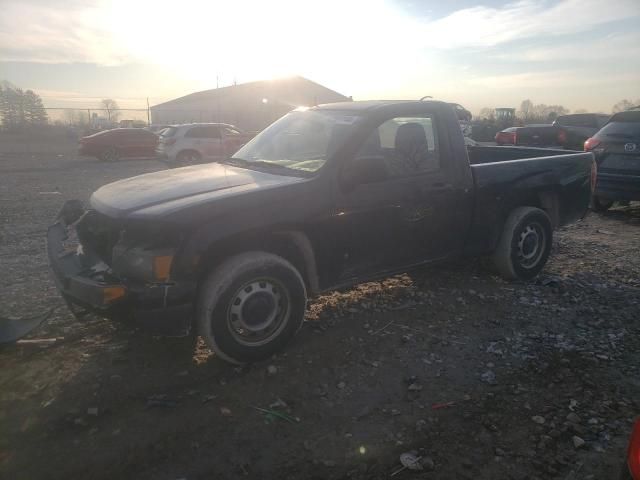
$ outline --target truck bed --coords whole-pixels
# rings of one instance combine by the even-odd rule
[[[474,147],[468,149],[475,189],[474,214],[468,244],[466,249],[468,253],[479,254],[489,252],[494,249],[506,216],[516,205],[527,205],[542,208],[549,214],[555,227],[561,226],[580,218],[585,214],[590,196],[591,167],[594,157],[589,153],[537,148],[509,147]]]
[[[533,158],[557,156],[577,153],[569,150],[531,147],[505,146],[470,146],[468,149],[469,160],[471,165],[475,165]]]

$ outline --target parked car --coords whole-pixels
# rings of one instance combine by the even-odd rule
[[[627,458],[621,470],[620,480],[640,480],[640,419],[637,419],[633,428],[627,450]]]
[[[171,126],[172,125],[162,124],[152,124],[144,128],[150,131],[159,135],[161,131]]]
[[[498,145],[509,145],[526,146],[544,148],[563,148],[563,137],[558,128],[550,124],[533,124],[529,125],[507,128],[497,133],[494,139]]]
[[[159,158],[163,159],[172,166],[183,166],[212,161],[217,161],[227,158],[233,154],[244,144],[254,136],[254,134],[244,132],[232,125],[220,123],[196,123],[168,127],[162,131],[156,152]]]
[[[517,127],[510,127],[496,133],[495,137],[495,141],[497,145],[516,145],[516,137]]]
[[[532,124],[519,127],[507,128],[496,134],[495,141],[500,145],[510,144],[514,145],[553,148],[561,147],[572,150],[583,150],[584,141],[596,133],[609,119],[609,115],[589,113],[585,114],[575,114],[560,116],[551,124]]]
[[[559,130],[559,140],[561,145],[568,149],[577,150],[582,150],[585,141],[592,136],[605,125],[611,115],[591,113],[585,113],[583,114],[574,114],[559,116],[553,123]]]
[[[584,144],[584,150],[595,155],[598,170],[596,187],[592,201],[592,208],[597,211],[606,211],[617,201],[627,201],[640,200],[640,109],[617,113],[613,115],[607,124]]]
[[[155,153],[158,140],[158,136],[148,130],[139,128],[118,128],[110,130],[105,130],[88,136],[82,137],[79,141],[79,154],[82,155],[95,157],[104,161],[114,161],[127,158],[146,158],[155,157]]]
[[[48,257],[62,295],[69,302],[108,317],[129,318],[160,333],[186,334],[194,328],[220,357],[234,363],[257,361],[279,351],[302,326],[308,296],[462,255],[491,255],[497,271],[509,279],[532,279],[543,269],[551,250],[553,229],[582,217],[588,208],[594,156],[590,153],[510,147],[466,147],[454,109],[445,103],[432,101],[412,102],[377,101],[330,104],[291,112],[257,135],[231,158],[216,163],[150,173],[103,186],[92,194],[88,210],[78,201],[68,201],[47,234]]]

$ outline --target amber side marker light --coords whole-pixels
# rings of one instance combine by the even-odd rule
[[[155,279],[161,281],[167,281],[169,278],[173,256],[156,256],[153,260],[153,270]]]
[[[110,303],[120,298],[124,297],[126,291],[124,287],[120,286],[111,286],[102,288],[103,294],[103,303],[106,304]]]

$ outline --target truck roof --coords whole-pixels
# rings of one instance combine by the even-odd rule
[[[446,105],[446,102],[430,100],[425,101],[407,100],[371,100],[367,101],[342,102],[325,104],[313,107],[313,110],[332,110],[357,111],[363,112],[398,106],[408,106],[412,105],[416,106],[423,105]]]

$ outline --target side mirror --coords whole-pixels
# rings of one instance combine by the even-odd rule
[[[388,172],[383,156],[357,156],[346,164],[341,173],[340,180],[341,187],[346,191],[353,190],[359,184],[380,182],[388,179]]]

